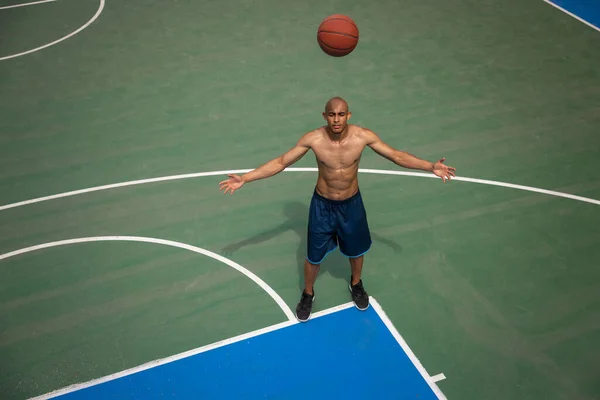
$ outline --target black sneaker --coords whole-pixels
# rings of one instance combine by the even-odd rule
[[[366,310],[369,306],[369,297],[363,286],[362,279],[357,284],[353,286],[349,282],[349,289],[351,293],[353,301],[356,307],[360,310]]]
[[[310,317],[313,302],[315,298],[314,291],[312,296],[307,293],[303,290],[301,298],[296,308],[296,316],[299,322],[306,322]]]

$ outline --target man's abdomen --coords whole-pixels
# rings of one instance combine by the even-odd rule
[[[358,179],[357,174],[358,168],[353,168],[338,170],[327,170],[320,168],[316,187],[317,191],[321,196],[334,200],[342,200],[352,197],[358,190]]]

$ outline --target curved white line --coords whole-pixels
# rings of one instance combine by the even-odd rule
[[[2,57],[0,57],[0,61],[18,57],[41,50],[59,43],[77,34],[88,27],[90,25],[97,19],[102,12],[105,5],[105,0],[100,0],[100,4],[98,9],[93,17],[86,23],[78,29],[52,42],[42,46],[20,53]]]
[[[63,240],[41,244],[24,248],[0,255],[0,260],[5,259],[30,252],[46,248],[71,244],[80,243],[102,241],[127,241],[142,242],[158,244],[184,249],[207,256],[223,263],[237,270],[252,280],[268,293],[279,306],[285,314],[289,321],[297,321],[291,310],[283,300],[270,286],[257,276],[247,269],[231,260],[220,255],[204,249],[175,241],[145,237],[125,236],[103,236],[101,237],[87,237]]]
[[[123,182],[93,187],[51,195],[9,204],[0,207],[0,211],[8,209],[64,197],[128,186],[165,181],[220,175],[247,173],[251,169],[240,169],[238,170],[230,170],[203,172],[168,176]],[[600,205],[600,200],[593,199],[560,192],[542,189],[538,188],[495,181],[461,177],[455,177],[451,180],[498,186],[540,193],[558,197],[562,197],[593,204]],[[389,170],[367,169],[359,169],[359,173],[411,176],[441,179],[432,174]],[[317,172],[318,168],[288,168],[283,171],[290,172]]]

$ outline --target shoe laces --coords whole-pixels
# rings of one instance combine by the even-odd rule
[[[356,295],[364,297],[365,295],[366,297],[366,292],[363,286],[362,281],[361,279],[356,285],[352,286],[352,290]]]
[[[300,308],[305,310],[309,308],[310,307],[313,296],[310,295],[304,291],[303,291],[300,302]]]

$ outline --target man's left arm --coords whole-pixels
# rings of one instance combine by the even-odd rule
[[[378,135],[371,131],[363,128],[363,134],[366,140],[366,144],[378,154],[399,166],[409,169],[416,169],[431,172],[440,177],[445,181],[448,179],[449,181],[454,174],[455,168],[444,165],[445,158],[442,158],[434,163],[419,158],[407,152],[398,150],[393,148],[380,139]]]

